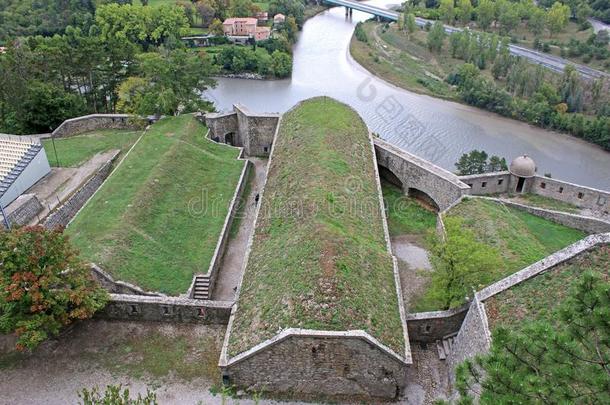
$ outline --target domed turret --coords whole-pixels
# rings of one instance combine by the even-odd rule
[[[530,178],[535,176],[536,172],[536,165],[534,161],[530,157],[526,155],[522,155],[515,158],[511,163],[509,169],[510,173],[518,177],[525,178]]]

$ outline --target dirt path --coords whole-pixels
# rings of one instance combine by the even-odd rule
[[[400,275],[404,303],[407,313],[412,312],[412,305],[423,293],[429,280],[429,272],[433,271],[428,256],[428,252],[423,247],[419,237],[411,235],[399,235],[391,238],[392,249],[394,254],[398,260],[399,275]]]
[[[239,230],[236,236],[230,240],[226,248],[226,252],[220,266],[218,276],[212,298],[216,300],[230,301],[234,300],[236,291],[234,290],[237,286],[243,270],[243,264],[245,251],[251,234],[253,230],[256,209],[255,198],[256,194],[260,192],[264,184],[266,177],[267,164],[268,160],[256,158],[249,159],[253,164],[254,176],[252,181],[249,195],[245,196],[246,200],[246,204],[240,224]]]

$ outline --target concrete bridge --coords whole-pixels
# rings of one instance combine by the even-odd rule
[[[515,45],[509,43],[509,49],[511,54],[527,59],[531,63],[538,64],[556,72],[562,73],[565,69],[566,65],[573,65],[581,75],[587,79],[610,78],[609,74],[589,67],[584,65],[576,64],[562,58]],[[351,15],[353,9],[373,15],[380,19],[391,21],[398,21],[400,13],[390,10],[352,0],[323,0],[327,5],[342,6],[346,8],[346,15]],[[435,23],[433,21],[417,17],[415,18],[417,26],[422,27],[429,23]],[[450,34],[461,31],[460,28],[444,25],[445,33]]]

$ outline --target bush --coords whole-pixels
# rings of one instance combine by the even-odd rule
[[[355,28],[355,35],[356,39],[362,42],[367,43],[368,43],[368,40],[367,35],[363,27],[363,26],[362,22],[358,22]]]
[[[139,393],[137,399],[131,399],[129,390],[126,388],[123,390],[121,385],[115,386],[110,384],[103,393],[100,393],[98,387],[91,388],[91,391],[85,388],[78,394],[79,398],[83,401],[83,405],[157,405],[156,394],[148,389],[145,396],[140,395]]]
[[[18,337],[17,350],[33,349],[50,336],[57,336],[62,328],[78,320],[86,319],[105,306],[108,295],[93,279],[87,265],[78,258],[76,250],[72,247],[62,229],[48,230],[41,226],[35,226],[0,232],[0,333],[16,333]]]

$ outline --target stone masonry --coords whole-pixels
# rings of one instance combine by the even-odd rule
[[[126,114],[94,114],[70,119],[65,121],[52,132],[52,137],[65,137],[102,129],[137,129],[142,127],[143,121],[141,120],[138,121],[134,116]]]

